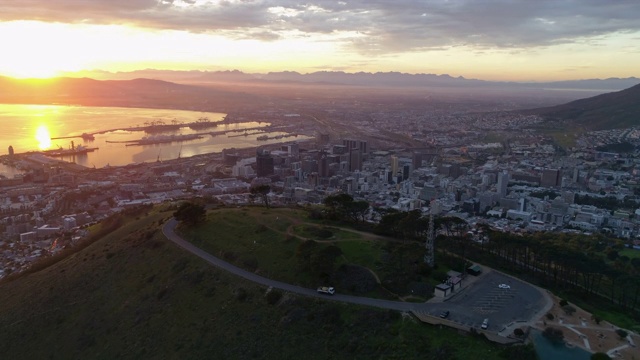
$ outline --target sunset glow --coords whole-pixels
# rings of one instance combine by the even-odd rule
[[[15,77],[47,77],[63,75],[81,76],[95,70],[109,73],[145,69],[190,70],[240,70],[246,72],[295,71],[305,73],[321,71],[434,73],[492,80],[548,80],[637,76],[640,72],[640,26],[636,21],[640,6],[633,4],[579,4],[563,1],[540,4],[513,2],[480,4],[475,2],[419,2],[405,0],[393,5],[319,1],[301,5],[293,2],[239,1],[184,1],[134,2],[121,10],[121,3],[93,2],[70,8],[67,2],[16,2],[0,6],[0,37],[4,40],[0,74]]]

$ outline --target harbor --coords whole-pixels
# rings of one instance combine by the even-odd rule
[[[282,135],[290,136],[294,129],[287,125],[247,120],[231,122],[224,113],[207,113],[190,111],[157,109],[58,106],[34,107],[19,105],[0,105],[6,115],[0,115],[0,119],[5,125],[0,139],[5,149],[11,144],[16,154],[33,154],[32,158],[56,160],[89,168],[99,168],[168,160],[220,152],[224,149],[256,147],[284,141]],[[298,134],[295,141],[302,141],[312,137]],[[270,139],[258,141],[257,137],[267,135]],[[160,123],[153,119],[175,119],[175,123],[171,120],[164,120]],[[71,141],[75,144],[72,150]]]

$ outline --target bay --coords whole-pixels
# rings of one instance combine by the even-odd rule
[[[142,131],[122,130],[128,128],[148,125],[155,122],[188,124],[206,118],[210,121],[222,121],[227,114],[219,113],[163,109],[67,106],[51,105],[18,105],[0,104],[0,154],[7,154],[10,145],[16,153],[64,148],[70,148],[72,140],[74,146],[81,145],[97,149],[86,154],[63,157],[65,161],[73,162],[88,167],[122,166],[128,164],[172,159],[210,153],[219,152],[226,148],[245,148],[281,142],[284,140],[271,139],[264,141],[257,140],[258,134],[239,136],[243,132],[235,132],[211,137],[210,132],[247,129],[271,125],[258,119],[241,123],[221,124],[216,127],[194,130],[186,126],[174,131],[162,133],[164,135],[201,134],[201,138],[187,141],[137,146],[126,146],[128,141],[137,140],[150,135]],[[94,140],[80,138],[81,133],[95,134]],[[285,132],[267,132],[269,136],[285,135]],[[77,136],[69,139],[54,139],[68,136]],[[7,173],[6,168],[0,168],[0,174]],[[298,136],[295,140],[306,139]]]

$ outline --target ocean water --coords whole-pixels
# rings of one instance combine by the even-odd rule
[[[65,157],[63,160],[89,167],[119,166],[135,163],[172,159],[222,151],[226,148],[243,148],[287,141],[307,139],[301,136],[277,140],[257,141],[258,134],[243,136],[234,136],[242,133],[231,133],[216,136],[204,135],[202,138],[188,141],[140,146],[126,146],[122,141],[137,140],[150,135],[142,131],[116,130],[125,128],[141,126],[159,121],[169,124],[174,122],[189,123],[205,117],[212,121],[222,121],[226,114],[220,113],[157,109],[42,105],[14,105],[0,104],[0,154],[7,154],[9,146],[13,147],[15,153],[70,147],[72,140],[75,146],[81,145],[98,149],[88,154]],[[246,122],[237,124],[226,124],[211,128],[195,130],[185,127],[173,132],[162,134],[191,134],[236,129],[243,129],[271,125],[256,118]],[[99,132],[106,130],[113,130],[95,135],[95,140],[84,140],[79,137],[68,139],[55,139],[55,138]],[[282,132],[269,132],[267,136],[273,136],[286,134]],[[1,167],[0,174],[7,175],[7,168]]]

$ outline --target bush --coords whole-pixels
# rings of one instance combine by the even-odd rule
[[[561,329],[554,327],[548,327],[543,331],[542,335],[553,343],[558,344],[560,344],[564,342],[564,335]]]
[[[268,304],[273,305],[277,303],[282,297],[282,292],[278,290],[273,289],[266,294],[266,299]]]
[[[520,337],[524,336],[524,331],[520,328],[516,328],[513,333],[515,337]]]
[[[565,313],[570,316],[574,314],[576,312],[576,308],[574,306],[568,305],[566,305],[562,307],[562,308]]]
[[[618,329],[615,331],[618,336],[622,339],[626,338],[628,336],[628,332],[622,329]]]
[[[551,313],[547,313],[546,316],[548,320],[554,320],[554,315]]]
[[[248,295],[247,291],[243,288],[238,288],[235,292],[236,301],[243,302],[247,299]]]
[[[611,356],[610,358],[606,353],[599,352],[593,354],[590,359],[593,360],[611,360]]]
[[[569,304],[567,300],[565,299],[561,299],[559,303],[560,306],[563,307]]]

